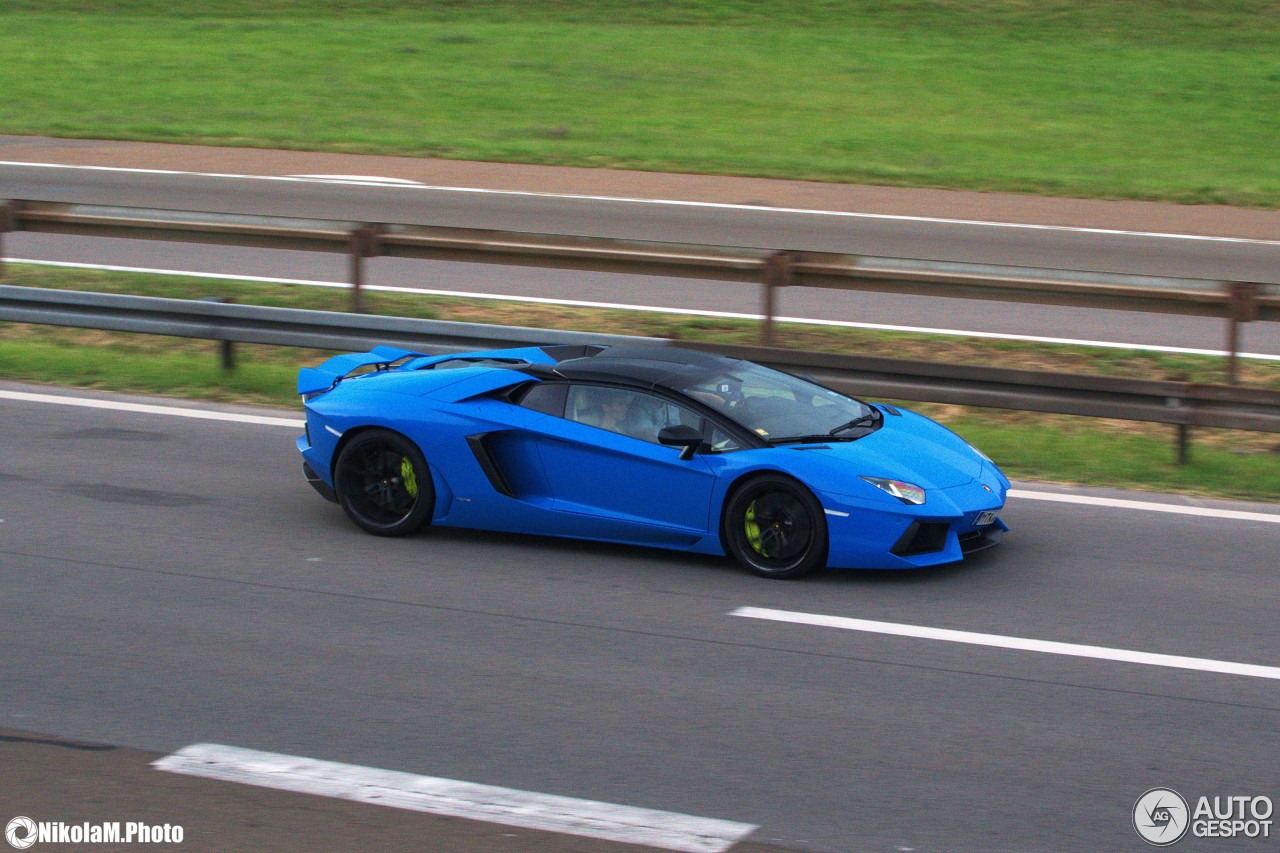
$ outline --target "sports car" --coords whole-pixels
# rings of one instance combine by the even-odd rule
[[[297,440],[306,479],[365,532],[396,537],[433,525],[558,536],[731,556],[752,572],[771,578],[796,578],[819,568],[912,568],[951,562],[998,543],[1008,528],[999,517],[1010,483],[994,463],[960,437],[926,417],[895,406],[863,402],[810,380],[742,360],[673,346],[544,346],[447,355],[427,355],[389,347],[340,356],[299,372],[298,388],[306,407],[306,433]]]

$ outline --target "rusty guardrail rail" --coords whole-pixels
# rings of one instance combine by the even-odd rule
[[[809,374],[828,385],[862,396],[1024,410],[1170,424],[1177,427],[1179,461],[1185,461],[1190,427],[1215,427],[1280,433],[1280,391],[1233,386],[1130,379],[796,351],[776,348],[676,342],[672,340],[256,306],[216,302],[0,286],[0,320],[260,344],[361,350],[383,343],[420,351],[439,352],[537,345],[582,343],[680,345],[751,360],[793,372]]]
[[[1095,275],[1087,277],[1075,272],[992,267],[960,269],[947,265],[815,252],[780,251],[394,224],[302,219],[24,201],[0,202],[0,232],[22,230],[46,233],[150,239],[343,253],[349,256],[353,311],[360,312],[365,259],[384,256],[705,279],[761,285],[763,318],[761,344],[773,344],[777,291],[785,287],[817,287],[1214,317],[1226,321],[1226,381],[1236,382],[1240,324],[1256,321],[1280,321],[1280,285],[1247,282]]]

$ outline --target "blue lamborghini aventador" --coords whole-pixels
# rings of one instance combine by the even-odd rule
[[[745,361],[679,348],[655,346],[548,346],[437,356],[386,347],[337,357],[299,373],[298,389],[306,405],[306,433],[297,440],[307,480],[367,532],[385,536],[407,535],[428,524],[560,536],[733,556],[752,572],[771,578],[795,578],[820,567],[909,568],[949,562],[998,543],[1007,528],[998,516],[1010,483],[993,462],[948,429],[909,410],[857,400],[808,380]]]

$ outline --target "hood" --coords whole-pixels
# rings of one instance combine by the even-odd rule
[[[980,476],[985,461],[963,439],[944,427],[922,416],[904,410],[901,416],[886,416],[880,429],[860,439],[850,442],[834,442],[824,445],[793,445],[790,452],[803,454],[837,463],[850,474],[900,479],[909,481],[926,488],[949,488],[967,483]]]

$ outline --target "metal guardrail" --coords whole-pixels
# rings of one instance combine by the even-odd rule
[[[1280,432],[1280,391],[1232,386],[1129,379],[797,351],[777,348],[721,345],[636,337],[244,305],[215,302],[0,286],[0,320],[271,345],[361,350],[384,343],[429,353],[535,345],[584,343],[679,345],[745,359],[812,376],[824,383],[861,396],[1023,410],[1170,424],[1178,427],[1179,460],[1185,459],[1190,426]]]
[[[191,300],[6,286],[0,286],[0,321],[7,321],[244,343],[361,351],[384,343],[422,352],[437,353],[546,344],[581,344],[666,343],[663,339],[551,330],[248,305],[209,300]]]
[[[762,345],[773,344],[777,289],[785,287],[813,287],[1204,316],[1226,320],[1227,382],[1235,382],[1240,324],[1255,321],[1280,321],[1280,285],[1247,282],[1095,275],[1005,267],[958,268],[953,265],[813,252],[777,251],[467,229],[81,205],[18,200],[0,203],[0,233],[11,230],[91,236],[121,237],[344,253],[349,256],[353,311],[360,312],[365,258],[385,256],[704,279],[760,284],[762,295]]]

